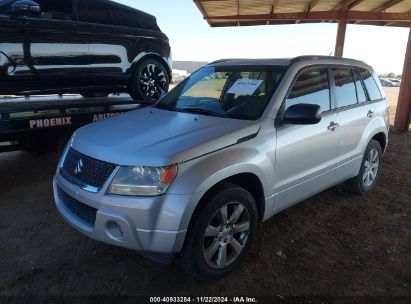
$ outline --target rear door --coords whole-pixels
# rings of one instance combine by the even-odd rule
[[[129,15],[127,10],[122,11],[122,7],[108,1],[90,0],[79,0],[78,13],[78,21],[79,36],[88,43],[89,55],[87,58],[88,73],[97,81],[101,84],[107,83],[109,85],[119,85],[128,83],[126,75],[130,70],[131,64],[136,56],[135,51],[139,50],[143,51],[144,46],[139,46],[141,39],[135,32],[135,30],[127,26],[127,21],[137,19]]]
[[[100,77],[100,82],[104,76],[113,84],[122,80],[127,80],[127,85],[129,78],[124,78],[125,75],[130,76],[132,65],[143,56],[149,53],[156,53],[161,55],[164,53],[163,34],[159,31],[154,19],[153,24],[145,21],[148,17],[143,13],[132,9],[124,5],[110,1],[92,0],[78,0],[78,21],[79,37],[88,42],[89,50],[89,54],[87,61],[89,68],[88,73],[92,73]]]
[[[376,112],[375,105],[370,99],[365,88],[364,83],[355,67],[334,67],[332,71],[334,82],[334,90],[336,105],[337,120],[339,125],[339,134],[338,151],[336,176],[339,181],[343,181],[358,174],[362,159],[364,146],[363,136],[367,127],[370,123]]]
[[[318,104],[322,112],[322,119],[318,124],[308,125],[283,125],[277,126],[277,141],[275,175],[275,212],[287,207],[327,188],[335,183],[335,160],[337,155],[338,131],[336,127],[336,114],[331,109],[331,102],[330,85],[327,66],[306,68],[299,74],[282,106],[282,113],[292,105],[300,103]]]

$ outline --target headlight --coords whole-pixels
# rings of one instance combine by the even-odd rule
[[[60,172],[60,168],[62,168],[64,164],[65,159],[72,142],[72,141],[74,137],[74,132],[73,134],[70,138],[66,144],[66,145],[62,152],[59,162],[57,166],[56,174],[59,174]]]
[[[108,193],[114,194],[136,196],[157,196],[165,193],[177,174],[177,165],[172,165],[167,167],[154,167],[140,166],[134,167],[126,166],[122,166],[114,178],[108,190]]]

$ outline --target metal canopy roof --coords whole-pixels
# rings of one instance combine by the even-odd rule
[[[348,23],[387,26],[398,26],[409,27],[411,24],[411,0],[193,0],[203,15],[205,20],[213,27],[224,26],[237,26],[258,25],[281,24],[331,22],[345,21]]]

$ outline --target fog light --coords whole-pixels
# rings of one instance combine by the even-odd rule
[[[117,223],[113,221],[108,221],[106,224],[106,232],[109,236],[110,237],[115,240],[122,240],[124,234],[122,229],[120,225]]]

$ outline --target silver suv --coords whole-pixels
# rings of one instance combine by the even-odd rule
[[[382,157],[388,142],[388,107],[380,82],[371,67],[360,61],[339,58],[306,56],[292,59],[242,60],[233,59],[216,61],[202,68],[186,79],[153,106],[131,112],[81,128],[72,137],[63,154],[53,181],[55,202],[62,216],[76,229],[94,239],[107,243],[132,249],[157,261],[170,262],[176,256],[185,270],[200,278],[211,280],[223,277],[237,267],[252,245],[258,223],[266,220],[282,210],[343,181],[353,191],[364,194],[373,189],[380,173]]]

